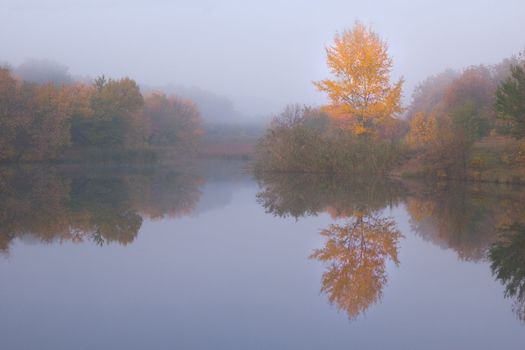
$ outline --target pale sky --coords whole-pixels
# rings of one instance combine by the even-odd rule
[[[290,0],[242,1],[178,0],[0,0],[0,60],[17,65],[28,59],[50,59],[67,65],[73,75],[95,76],[103,74],[113,77],[129,76],[144,84],[153,85],[173,84],[199,87],[230,98],[241,112],[255,115],[276,112],[288,103],[321,104],[325,96],[315,90],[310,81],[327,77],[324,47],[330,43],[335,33],[351,26],[358,20],[371,25],[389,44],[394,61],[394,77],[404,76],[406,80],[404,95],[408,101],[414,85],[428,76],[449,68],[459,69],[472,64],[492,64],[525,49],[525,0],[465,0],[417,1]]]

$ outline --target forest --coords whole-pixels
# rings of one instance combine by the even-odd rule
[[[89,84],[70,80],[52,81],[52,77],[42,77],[41,82],[33,82],[25,81],[14,75],[9,68],[3,67],[0,71],[0,161],[15,162],[53,161],[60,160],[83,160],[108,158],[114,160],[120,158],[131,159],[135,158],[146,159],[154,158],[159,150],[169,149],[180,154],[190,154],[194,151],[203,132],[200,113],[196,105],[189,100],[155,91],[143,95],[138,84],[130,78],[108,79],[102,75]]]

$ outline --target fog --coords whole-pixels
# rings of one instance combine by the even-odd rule
[[[330,43],[335,32],[351,27],[356,19],[369,24],[388,42],[395,66],[394,77],[405,76],[404,100],[408,101],[413,87],[427,76],[449,68],[459,69],[472,64],[493,64],[522,50],[525,46],[524,2],[520,0],[485,1],[481,0],[453,1],[353,1],[349,0],[305,1],[294,0],[285,2],[273,0],[254,2],[235,0],[218,1],[204,0],[112,0],[0,0],[0,60],[17,66],[30,59],[48,59],[67,66],[71,75],[92,77],[104,74],[111,77],[128,76],[149,87],[174,86],[189,93],[201,89],[219,98],[223,96],[232,101],[235,111],[252,118],[277,112],[285,105],[291,103],[319,104],[325,102],[323,94],[316,91],[311,82],[327,76],[324,47]]]

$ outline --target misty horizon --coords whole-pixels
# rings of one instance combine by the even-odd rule
[[[4,0],[0,5],[0,37],[4,45],[0,60],[15,66],[32,59],[45,59],[66,65],[73,76],[90,77],[105,75],[112,78],[131,77],[142,85],[155,88],[168,86],[200,89],[231,100],[235,110],[246,117],[274,115],[289,103],[316,105],[324,104],[327,99],[310,83],[327,75],[324,50],[336,33],[353,25],[356,20],[372,25],[388,43],[394,62],[393,76],[406,78],[402,100],[408,105],[415,86],[427,77],[450,68],[459,71],[471,65],[484,64],[490,65],[517,54],[525,48],[521,34],[525,32],[525,23],[519,15],[525,10],[525,4],[518,1],[501,1],[496,4],[488,1],[447,2],[427,1],[423,3],[375,1],[370,3],[331,1],[322,6],[295,1],[282,4],[269,2],[249,6],[234,0],[217,3],[209,1],[111,1],[24,1]]]

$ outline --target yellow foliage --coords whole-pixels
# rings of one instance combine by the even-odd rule
[[[357,22],[352,30],[346,30],[335,36],[333,45],[326,48],[327,63],[333,78],[313,83],[319,90],[327,93],[331,103],[328,108],[333,115],[339,118],[346,119],[358,125],[351,128],[356,134],[364,133],[363,129],[372,129],[390,119],[402,110],[400,102],[403,79],[393,84],[389,81],[392,67],[392,60],[389,56],[387,45],[371,28]]]
[[[410,124],[410,131],[407,137],[407,142],[410,147],[416,148],[427,145],[435,140],[438,134],[436,118],[432,113],[427,118],[423,112],[419,112],[411,119]]]
[[[367,310],[369,306],[380,301],[382,294],[382,290],[388,279],[386,271],[386,263],[388,259],[398,265],[398,244],[402,236],[395,226],[395,222],[389,218],[382,218],[372,214],[357,213],[356,217],[351,219],[344,225],[332,224],[320,234],[326,238],[325,247],[314,251],[311,257],[319,261],[327,263],[328,267],[323,276],[321,292],[327,293],[329,302],[347,313],[351,320]]]
[[[436,203],[431,201],[426,201],[414,198],[408,198],[406,203],[407,209],[411,216],[416,222],[420,222],[435,215],[436,207]]]
[[[355,135],[362,135],[367,133],[368,131],[366,127],[361,123],[356,123],[353,127],[352,129]]]

